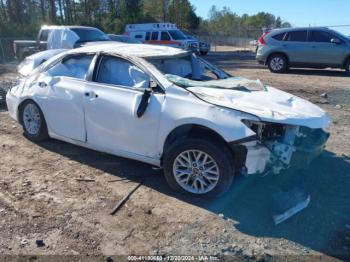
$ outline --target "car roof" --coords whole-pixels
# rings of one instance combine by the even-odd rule
[[[42,29],[61,29],[59,28],[63,29],[65,28],[72,29],[96,29],[98,28],[87,26],[70,25],[69,26],[65,25],[45,25],[40,28]]]
[[[326,27],[291,27],[289,28],[280,28],[272,29],[271,32],[272,33],[286,32],[302,30],[325,30],[329,31],[330,29]]]
[[[67,52],[71,54],[82,53],[92,53],[101,52],[110,54],[123,55],[134,57],[141,57],[145,58],[156,57],[165,57],[184,56],[190,53],[181,49],[166,46],[143,44],[136,44],[120,43],[109,41],[104,43],[102,42],[70,50]]]

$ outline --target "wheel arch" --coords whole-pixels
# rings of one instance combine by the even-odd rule
[[[346,65],[349,60],[350,62],[350,54],[348,54],[344,60],[343,65],[342,63],[343,68],[346,68]]]
[[[273,52],[269,54],[266,60],[265,64],[267,65],[270,59],[273,55],[278,55],[276,54],[283,55],[287,60],[287,66],[290,62],[289,56],[284,52],[282,51],[273,51]]]
[[[21,113],[23,109],[24,104],[30,101],[36,104],[44,116],[44,118],[45,118],[45,116],[40,106],[33,98],[29,97],[24,99],[18,104],[17,111],[17,116],[18,122],[22,125],[23,125],[21,115]],[[45,121],[46,123],[46,120],[44,119]]]
[[[164,154],[166,154],[166,153],[173,143],[179,139],[184,138],[203,138],[208,139],[216,143],[218,143],[222,144],[229,149],[229,150],[232,154],[232,158],[233,157],[233,153],[228,143],[219,133],[212,129],[203,125],[197,124],[183,124],[179,126],[178,126],[171,131],[167,136],[165,140],[163,145],[163,149],[161,158],[161,162],[162,164]]]

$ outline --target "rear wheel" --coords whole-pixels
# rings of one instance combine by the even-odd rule
[[[195,196],[213,197],[225,193],[232,183],[234,174],[234,169],[232,163],[232,153],[223,145],[202,139],[187,138],[183,138],[174,143],[164,155],[164,170],[166,179],[169,185],[175,190]]]
[[[21,124],[22,124],[25,135],[31,140],[36,142],[41,141],[42,141],[48,138],[48,133],[46,123],[42,112],[37,104],[33,101],[30,100],[25,102],[24,103],[21,107],[20,116]]]
[[[281,73],[286,72],[286,71],[288,67],[288,63],[287,59],[284,55],[280,54],[272,54],[268,60],[267,64],[270,71],[274,73]]]

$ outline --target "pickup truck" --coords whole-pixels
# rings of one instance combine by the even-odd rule
[[[88,42],[105,41],[110,41],[109,37],[103,32],[98,29],[93,27],[81,26],[42,26],[37,36],[36,40],[15,40],[13,45],[15,56],[18,60],[22,61],[26,57],[37,52],[42,51],[47,49],[47,43],[50,33],[54,30],[60,29],[64,30],[68,29],[74,32],[80,39],[75,42],[74,47],[79,47],[83,45]]]

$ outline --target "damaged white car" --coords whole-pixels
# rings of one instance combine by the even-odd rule
[[[194,195],[214,196],[224,192],[228,189],[237,173],[255,174],[270,171],[276,172],[292,166],[304,166],[322,151],[329,136],[324,130],[330,123],[330,119],[323,110],[307,101],[259,82],[231,76],[218,68],[193,54],[175,48],[151,45],[105,44],[84,47],[63,52],[45,62],[34,70],[7,94],[7,103],[10,115],[22,125],[26,136],[33,141],[39,141],[50,137],[100,151],[141,161],[164,168],[165,177],[171,187],[177,190]]]

